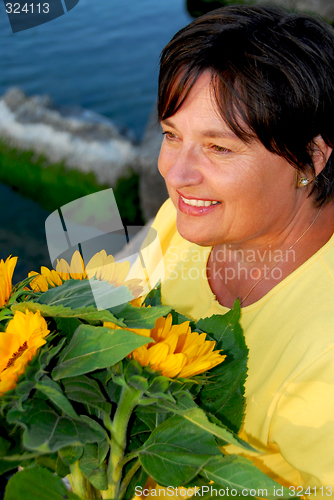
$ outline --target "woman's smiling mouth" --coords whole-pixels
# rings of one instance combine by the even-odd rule
[[[184,203],[191,206],[200,207],[204,207],[202,206],[208,207],[211,205],[215,205],[221,202],[215,201],[204,200],[194,199],[188,199],[180,195]]]
[[[179,195],[178,207],[180,211],[188,215],[204,215],[212,211],[216,207],[222,203],[216,200],[201,199],[195,198],[187,198],[177,191]]]

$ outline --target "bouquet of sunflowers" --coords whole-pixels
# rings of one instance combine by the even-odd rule
[[[243,388],[247,370],[247,349],[239,322],[240,309],[238,302],[226,316],[213,316],[194,323],[169,307],[162,305],[159,286],[151,290],[144,299],[140,296],[141,284],[139,279],[126,280],[129,263],[117,263],[103,251],[96,254],[85,268],[79,252],[75,253],[70,264],[61,259],[53,271],[42,266],[40,274],[33,272],[22,282],[12,287],[12,277],[17,258],[12,257],[0,262],[0,392],[1,423],[0,444],[0,471],[9,477],[4,500],[24,500],[132,499],[137,494],[147,496],[156,482],[170,496],[181,487],[190,489],[178,491],[182,495],[212,498],[212,483],[220,492],[232,487],[238,495],[250,488],[271,488],[276,484],[244,457],[226,454],[225,447],[231,442],[246,450],[254,449],[238,437],[244,410]],[[114,298],[114,306],[101,310],[96,307],[95,296]]]

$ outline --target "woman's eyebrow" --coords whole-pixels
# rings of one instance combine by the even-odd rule
[[[172,123],[173,122],[167,119],[164,120],[161,120],[161,125],[165,125],[173,128],[176,128],[174,124]]]
[[[225,139],[226,138],[233,139],[237,139],[237,137],[233,132],[216,130],[204,130],[203,132],[202,130],[202,135],[206,137],[213,138],[221,138]]]
[[[201,135],[204,137],[213,138],[221,138],[225,139],[228,138],[233,139],[237,139],[237,136],[231,131],[226,130],[226,131],[211,129],[207,129],[209,130],[205,130],[201,131]],[[171,120],[167,119],[161,121],[161,125],[163,125],[177,129],[175,128],[177,128]]]

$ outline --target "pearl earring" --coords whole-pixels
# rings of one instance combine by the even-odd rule
[[[306,186],[310,183],[310,179],[306,177],[301,177],[298,181],[298,186],[300,187],[304,187]]]

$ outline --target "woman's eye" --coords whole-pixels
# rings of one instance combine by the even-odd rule
[[[167,140],[171,140],[176,138],[177,137],[176,134],[173,133],[168,131],[164,131],[166,132],[163,132],[163,134]]]
[[[230,150],[224,147],[216,145],[214,145],[213,148],[216,152],[230,152]]]

